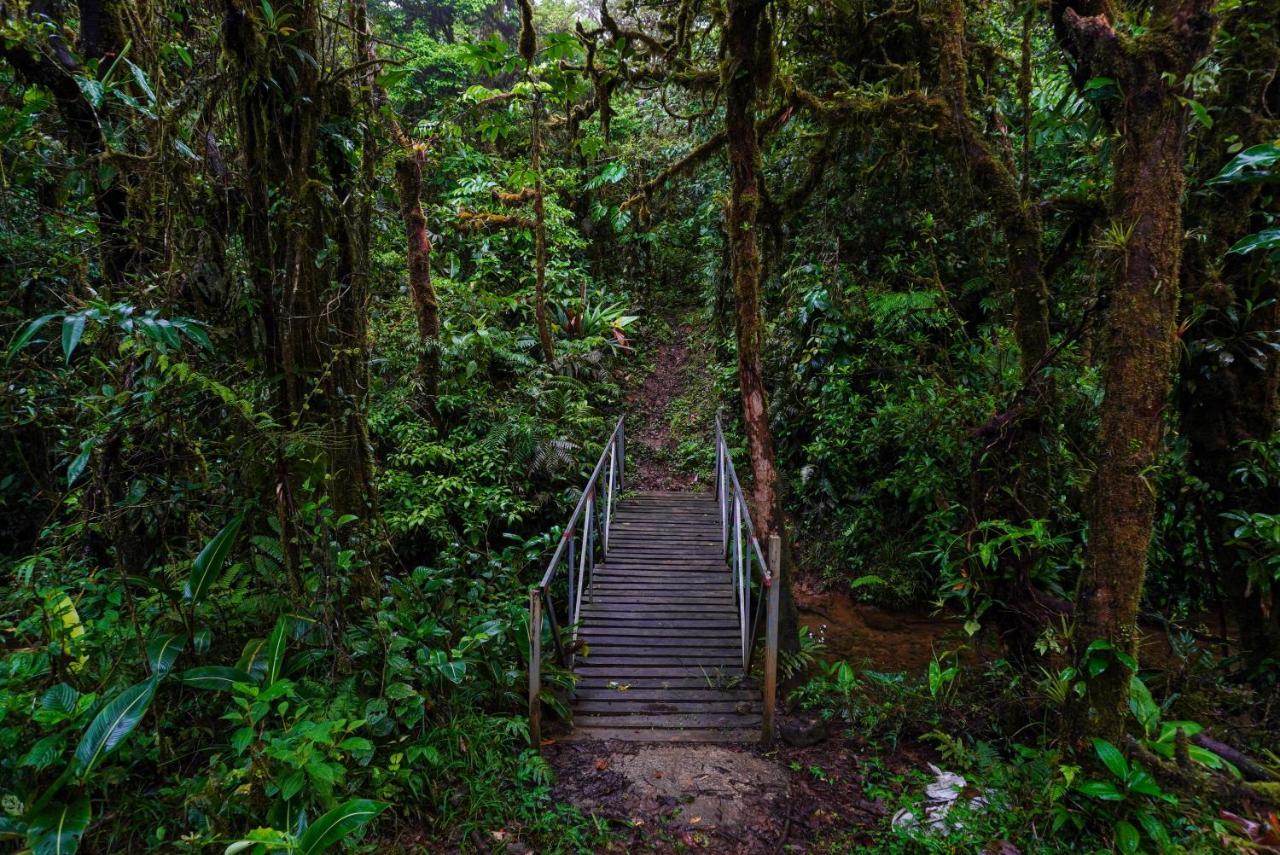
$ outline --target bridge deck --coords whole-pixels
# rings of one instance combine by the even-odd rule
[[[607,561],[596,566],[589,602],[583,602],[580,634],[587,646],[578,655],[575,670],[579,679],[573,707],[576,737],[663,741],[755,741],[761,725],[761,694],[742,672],[741,635],[730,574],[721,546],[721,524],[714,494],[651,491],[621,501],[611,525]]]

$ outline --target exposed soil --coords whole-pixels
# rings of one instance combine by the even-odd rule
[[[914,612],[896,611],[857,602],[850,595],[836,591],[816,591],[800,581],[794,591],[802,623],[814,636],[825,640],[827,658],[866,666],[878,671],[922,673],[936,653],[945,649],[947,642],[957,639],[944,638],[958,630],[956,623]]]
[[[690,350],[688,342],[693,327],[688,323],[672,321],[672,340],[658,344],[653,370],[640,387],[630,392],[627,397],[629,452],[633,460],[628,486],[638,490],[696,490],[701,480],[699,474],[681,472],[676,464],[677,441],[672,429],[672,405],[687,388],[690,376],[699,367],[690,365]]]
[[[807,748],[782,747],[766,754],[753,747],[732,745],[652,745],[611,741],[562,743],[548,747],[547,756],[558,775],[553,797],[576,804],[583,811],[610,822],[618,834],[609,852],[699,852],[753,855],[760,853],[827,851],[835,838],[842,847],[866,845],[873,830],[883,828],[889,810],[883,803],[868,799],[863,790],[863,756],[833,739]],[[923,761],[905,752],[879,759],[885,769],[917,768]]]

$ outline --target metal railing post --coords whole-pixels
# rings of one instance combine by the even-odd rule
[[[541,680],[540,670],[541,662],[541,637],[542,617],[541,590],[535,587],[530,590],[529,611],[529,648],[530,652],[528,698],[529,734],[531,745],[536,751],[541,749],[541,709],[540,702]]]
[[[766,641],[764,671],[764,689],[762,723],[762,744],[767,748],[772,747],[775,737],[775,711],[777,687],[778,631],[780,591],[782,582],[780,575],[781,565],[781,541],[777,533],[769,536],[767,574],[765,580],[767,602],[766,619]]]
[[[604,557],[608,558],[610,527],[614,495],[614,482],[616,451],[616,442],[611,447],[609,469],[609,478],[607,484],[602,545]]]
[[[577,610],[579,606],[575,603],[574,596],[577,576],[575,564],[575,538],[573,530],[569,529],[565,534],[567,540],[568,606],[568,616],[570,623],[576,626],[578,619]]]

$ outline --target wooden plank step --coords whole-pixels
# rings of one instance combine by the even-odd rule
[[[663,700],[611,699],[607,700],[580,700],[573,705],[574,715],[631,715],[635,714],[666,715],[693,714],[760,715],[759,704],[753,705],[751,701],[717,700],[701,700],[679,701]]]
[[[583,661],[576,664],[574,670],[583,677],[598,678],[606,683],[611,681],[626,683],[637,678],[649,677],[662,678],[688,678],[703,679],[706,686],[731,685],[735,678],[739,679],[743,677],[740,664],[718,666],[702,664],[683,664],[672,661],[654,665],[628,664],[624,666]]]
[[[707,639],[721,638],[734,639],[740,638],[741,628],[737,623],[713,625],[706,624],[681,627],[661,627],[617,621],[582,621],[580,633],[590,637],[619,638],[684,639],[688,638]]]
[[[627,698],[639,700],[659,700],[670,699],[674,701],[697,700],[711,700],[756,701],[760,700],[760,693],[746,688],[724,689],[708,688],[704,686],[700,687],[640,687],[630,686],[626,689],[616,688],[577,688],[574,693],[575,701],[594,700],[607,700],[617,698]]]
[[[625,679],[585,675],[581,675],[578,681],[576,691],[619,691],[652,690],[670,691],[701,690],[720,692],[728,692],[746,690],[759,695],[759,690],[751,680],[746,678],[738,678],[736,682],[729,678],[717,685],[713,675],[710,681],[704,674],[695,677],[685,676],[635,676]],[[617,686],[627,686],[626,690],[620,690]]]
[[[695,743],[748,744],[760,742],[761,736],[760,729],[742,728],[669,730],[628,728],[620,725],[615,727],[589,726],[573,731],[560,739],[566,742],[584,742],[604,740],[646,743]]]
[[[704,729],[760,727],[762,717],[758,714],[692,714],[654,715],[634,714],[626,717],[624,722],[620,722],[617,717],[592,715],[574,716],[574,729],[607,726],[622,726],[636,728],[691,729]]]
[[[735,589],[728,578],[715,578],[705,579],[670,577],[640,577],[616,575],[606,579],[602,578],[596,579],[591,587],[592,596],[604,592],[624,590],[666,594],[683,591],[699,594],[731,595]]]
[[[718,645],[714,647],[702,644],[689,644],[678,646],[661,646],[651,645],[643,640],[635,640],[638,644],[602,644],[589,642],[589,653],[582,659],[587,662],[595,662],[607,658],[643,658],[658,661],[668,661],[682,659],[702,660],[707,658],[732,660],[734,656],[741,657],[741,648],[731,644]]]
[[[673,590],[671,586],[634,586],[630,588],[621,588],[594,586],[590,599],[591,604],[615,602],[620,603],[645,603],[661,605],[692,605],[696,604],[723,608],[730,611],[735,607],[731,590],[726,584],[722,593],[681,591]]]
[[[693,668],[697,671],[713,672],[717,669],[732,668],[742,669],[742,655],[706,655],[702,657],[696,654],[684,653],[677,655],[642,655],[634,657],[601,653],[594,653],[586,657],[579,657],[574,671],[584,671],[589,668],[612,668],[614,675],[627,675],[631,672],[638,676],[643,676],[646,668],[666,669],[673,672],[678,668]]]
[[[590,634],[647,636],[658,633],[679,637],[701,637],[705,635],[722,635],[736,639],[740,637],[740,626],[736,620],[715,620],[709,619],[678,621],[663,621],[659,624],[618,619],[610,620],[584,620],[581,625],[583,633]]]
[[[625,600],[600,599],[584,602],[582,609],[584,619],[589,618],[597,619],[612,614],[632,615],[636,617],[655,617],[679,619],[702,616],[727,619],[737,614],[730,598],[728,598],[726,604],[717,608],[709,609],[700,604],[680,602],[629,602]]]

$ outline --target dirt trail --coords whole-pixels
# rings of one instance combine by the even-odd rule
[[[692,360],[689,339],[694,327],[685,321],[672,318],[670,322],[671,340],[658,345],[654,369],[639,387],[627,395],[627,411],[630,415],[628,427],[630,444],[628,450],[632,455],[632,473],[629,486],[638,490],[698,490],[702,480],[698,474],[679,470],[677,458],[678,441],[672,427],[673,405],[689,387],[691,376],[703,370],[703,366]]]

